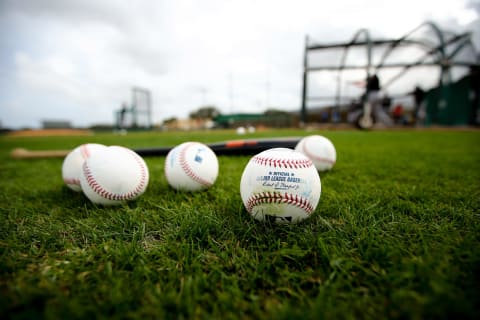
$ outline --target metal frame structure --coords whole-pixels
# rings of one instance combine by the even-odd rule
[[[124,102],[122,109],[115,112],[116,121],[116,125],[118,129],[125,129],[123,123],[126,114],[131,114],[131,124],[127,127],[132,128],[137,128],[152,129],[152,103],[151,94],[150,90],[138,87],[133,87],[131,93],[131,103],[130,107]],[[139,126],[138,119],[139,121],[139,115],[144,115],[146,118],[146,126]],[[142,95],[145,97],[145,103],[144,108],[139,108],[139,96]]]
[[[147,129],[151,129],[152,125],[152,105],[151,92],[147,89],[136,87],[132,87],[132,114],[133,118],[132,121],[134,126],[138,126],[138,118],[139,114],[145,114],[147,122],[146,127]],[[139,106],[139,95],[144,95],[146,100],[145,109],[141,109],[137,106]]]
[[[307,118],[308,82],[308,74],[312,72],[325,71],[338,71],[336,94],[335,101],[338,108],[340,105],[341,93],[341,78],[343,70],[347,70],[364,69],[366,74],[365,79],[379,70],[387,68],[401,68],[400,72],[384,84],[384,87],[388,87],[412,68],[420,66],[438,66],[440,69],[439,86],[448,85],[452,79],[450,70],[453,66],[474,67],[478,67],[480,63],[478,54],[471,40],[471,33],[454,34],[450,32],[442,31],[435,23],[428,21],[409,32],[402,37],[397,39],[388,39],[376,40],[372,39],[369,30],[365,29],[361,29],[357,31],[349,42],[343,43],[317,44],[310,43],[308,35],[306,36],[303,63],[303,75],[302,98],[300,117],[301,122],[305,123]],[[336,48],[344,49],[342,57],[339,65],[328,65],[312,67],[308,66],[308,54],[314,51],[332,49]],[[386,63],[386,60],[395,49],[403,46],[416,46],[425,51],[424,55],[416,61],[407,63]],[[346,61],[350,47],[365,47],[367,60],[366,65],[346,65]],[[437,43],[431,41],[411,39],[412,34],[423,28],[429,28],[436,37]],[[458,61],[453,59],[465,48],[471,49],[475,57],[475,61]],[[378,64],[372,65],[372,49],[376,46],[387,46]],[[433,57],[433,62],[427,62],[428,59]],[[363,36],[364,40],[359,39]]]

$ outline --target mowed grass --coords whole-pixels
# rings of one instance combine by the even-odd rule
[[[138,147],[173,145],[189,140],[210,142],[239,137],[232,131],[181,133],[134,133],[126,136],[96,135],[89,137],[50,137],[24,138],[0,137],[0,318],[37,319],[114,318],[143,319],[193,318],[206,319],[307,319],[436,318],[453,319],[478,318],[480,297],[480,131],[398,131],[386,132],[281,130],[260,132],[248,137],[281,136],[323,134],[331,139],[337,148],[338,162],[332,171],[321,174],[322,192],[319,206],[310,218],[297,225],[270,225],[254,221],[243,207],[239,192],[240,176],[250,156],[234,157],[219,156],[220,173],[214,187],[199,193],[182,193],[170,189],[163,174],[164,157],[145,158],[150,170],[150,182],[146,193],[137,200],[120,207],[103,207],[92,204],[81,193],[75,193],[64,186],[61,177],[62,159],[13,160],[8,157],[12,148],[63,149],[90,142]]]

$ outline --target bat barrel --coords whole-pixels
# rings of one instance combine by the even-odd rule
[[[216,143],[206,144],[218,155],[253,155],[272,148],[295,148],[296,144],[300,141],[301,137],[284,137],[282,138],[247,139],[245,140],[234,140]],[[43,158],[60,157],[64,157],[72,150],[44,150],[36,151],[18,148],[12,151],[11,158],[22,159]],[[165,156],[174,147],[158,147],[154,148],[148,148],[134,149],[134,151],[143,157],[158,156]]]

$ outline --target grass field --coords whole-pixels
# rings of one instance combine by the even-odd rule
[[[36,319],[115,318],[292,319],[479,318],[480,297],[480,131],[398,131],[386,132],[334,131],[284,131],[257,132],[255,137],[322,134],[330,138],[337,148],[338,162],[332,171],[321,175],[322,193],[319,206],[309,219],[297,225],[278,226],[263,224],[252,219],[243,207],[239,192],[240,176],[250,157],[219,157],[220,173],[214,186],[202,193],[180,193],[169,188],[163,173],[164,157],[145,158],[150,170],[150,182],[146,193],[136,201],[120,207],[99,207],[64,186],[61,177],[62,159],[11,160],[8,153],[15,147],[38,149],[66,149],[88,142],[139,147],[174,145],[187,140],[213,142],[237,137],[232,130],[204,133],[137,133],[121,136],[102,134],[84,137],[0,137],[0,318]]]

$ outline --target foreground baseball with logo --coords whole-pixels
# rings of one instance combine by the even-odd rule
[[[277,223],[297,223],[309,217],[317,207],[321,192],[321,183],[319,175],[312,161],[301,153],[291,149],[283,148],[275,148],[261,152],[250,159],[243,172],[240,184],[240,192],[243,203],[246,209],[255,219],[263,221],[265,220]]]
[[[214,152],[206,145],[202,143],[189,141],[181,144],[172,149],[168,154],[165,160],[164,172],[168,183],[172,188],[181,191],[187,191],[192,192],[204,190],[210,188],[216,180],[219,172],[219,165],[218,160]]]

